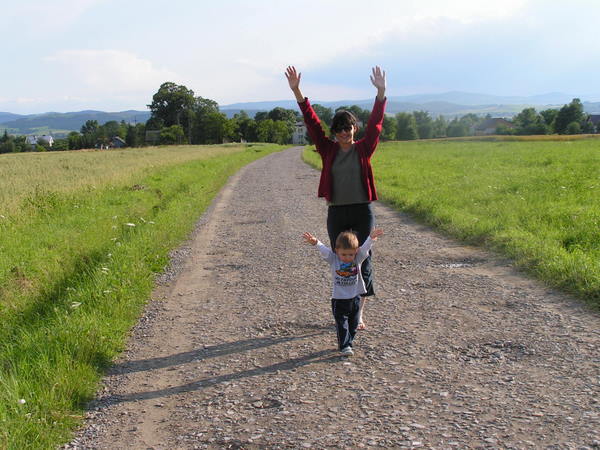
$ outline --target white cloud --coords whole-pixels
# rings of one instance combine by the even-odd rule
[[[152,89],[157,90],[162,82],[179,79],[174,72],[161,68],[155,67],[152,62],[125,51],[113,50],[63,50],[43,59],[49,63],[61,66],[61,72],[88,88],[100,93],[133,93]]]

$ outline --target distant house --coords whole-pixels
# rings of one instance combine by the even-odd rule
[[[600,114],[590,114],[589,117],[589,121],[595,126],[598,131],[599,133],[600,131],[599,127],[598,129],[600,122]]]
[[[39,136],[34,135],[30,136],[26,136],[26,143],[32,146],[32,149],[36,149],[35,148],[38,144],[41,145],[47,145],[48,147],[52,147],[54,143],[54,138],[50,135],[45,135]]]
[[[306,145],[306,134],[307,130],[305,125],[303,121],[297,121],[295,125],[294,130],[292,136],[292,143],[295,145]]]
[[[117,136],[113,136],[110,141],[109,146],[112,148],[121,148],[126,146],[126,143],[121,137]]]
[[[489,118],[476,127],[474,131],[476,136],[489,135],[497,134],[498,127],[514,128],[514,124],[502,118]]]

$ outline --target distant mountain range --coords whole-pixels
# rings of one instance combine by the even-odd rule
[[[393,115],[398,112],[427,111],[433,116],[443,115],[450,118],[471,113],[482,115],[489,114],[495,117],[512,117],[526,107],[535,107],[538,111],[549,108],[558,108],[570,102],[575,96],[562,93],[550,93],[533,96],[499,96],[455,91],[438,94],[426,94],[388,97],[386,112]],[[119,122],[123,120],[127,123],[144,123],[150,116],[150,111],[129,110],[118,112],[86,111],[63,113],[50,112],[41,114],[21,115],[0,111],[0,132],[3,133],[5,128],[11,134],[52,134],[58,137],[66,135],[71,131],[79,131],[86,120],[96,120],[101,124],[114,120]],[[253,117],[258,111],[269,111],[276,107],[291,109],[297,109],[297,103],[293,100],[282,100],[280,101],[269,101],[238,103],[220,106],[220,110],[229,117],[243,110]],[[341,106],[356,105],[364,109],[371,109],[374,99],[358,100],[324,101],[314,100],[310,101],[334,109]],[[590,102],[581,97],[586,112],[596,114],[600,113],[600,102]]]
[[[51,112],[39,114],[25,115],[20,115],[4,112],[0,112],[0,132],[4,133],[4,129],[13,134],[35,134],[39,135],[46,134],[51,134],[58,137],[66,135],[72,131],[79,131],[83,125],[89,120],[97,120],[100,125],[110,121],[124,122],[133,124],[146,122],[150,116],[150,111],[140,111],[132,110],[117,112],[106,112],[90,110],[64,113]]]

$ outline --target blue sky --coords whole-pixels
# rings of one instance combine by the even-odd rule
[[[480,0],[380,0],[372,3],[361,0],[247,0],[202,1],[198,0],[13,0],[11,5],[2,5],[0,39],[3,49],[0,96],[0,111],[24,114],[57,111],[145,109],[162,82],[170,81],[187,86],[200,96],[215,100],[222,105],[239,102],[289,99],[293,98],[283,75],[286,66],[293,63],[302,73],[302,93],[319,101],[366,98],[375,95],[369,80],[370,68],[377,63],[387,71],[389,96],[457,91],[503,95],[533,95],[559,91],[591,101],[600,101],[600,41],[597,30],[600,19],[600,3],[596,0],[504,0],[500,2]]]

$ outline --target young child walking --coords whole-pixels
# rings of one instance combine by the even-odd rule
[[[366,292],[365,284],[361,271],[361,265],[368,255],[374,241],[383,234],[383,230],[375,227],[360,248],[357,236],[353,231],[345,231],[337,235],[334,252],[310,233],[306,232],[302,235],[306,242],[317,247],[323,258],[330,264],[333,281],[332,297],[331,301],[333,314],[336,324],[338,347],[342,355],[348,356],[353,354],[353,342],[359,322],[361,294]]]

